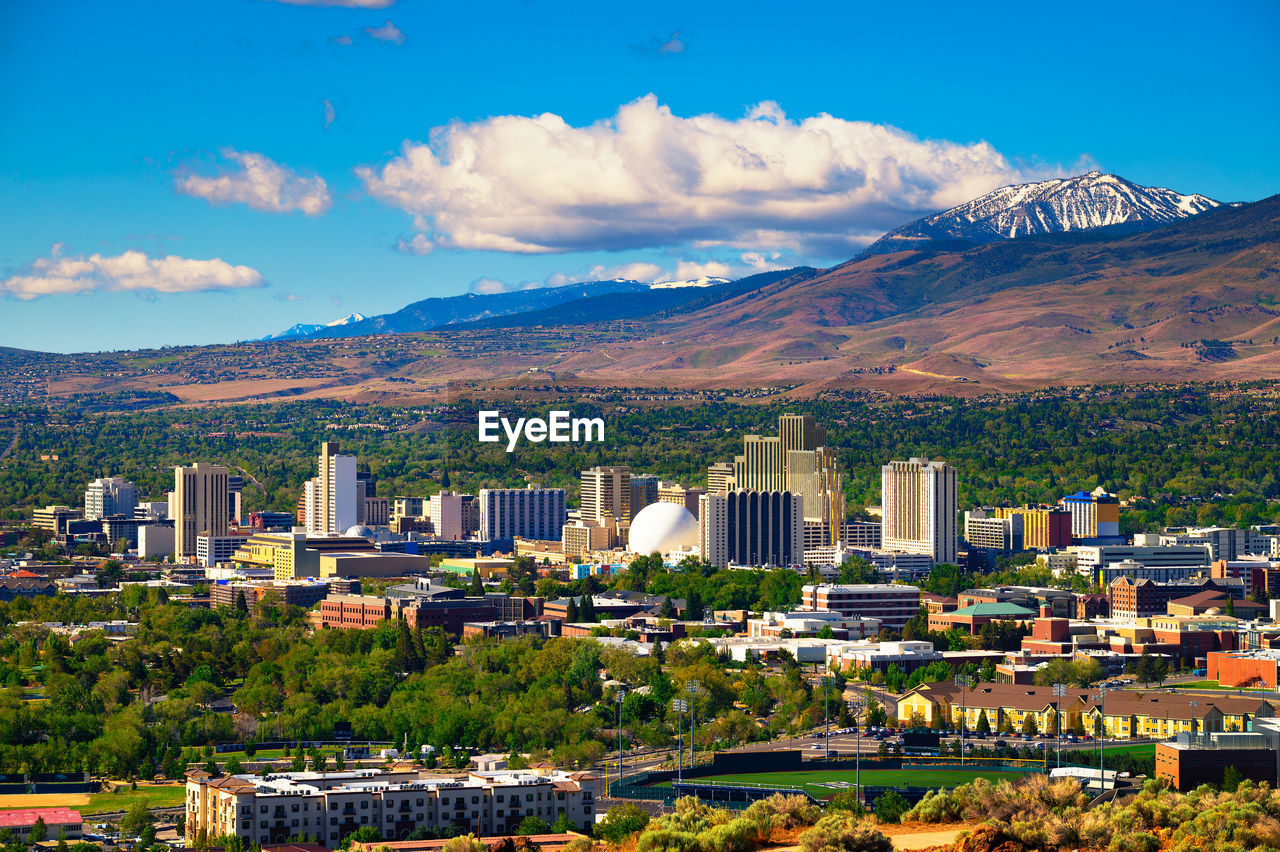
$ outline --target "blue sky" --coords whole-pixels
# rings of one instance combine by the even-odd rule
[[[0,6],[0,309],[5,319],[0,344],[60,352],[242,340],[355,311],[381,314],[421,298],[620,276],[660,279],[842,261],[883,230],[1014,180],[1100,168],[1136,181],[1229,200],[1255,200],[1280,191],[1280,7],[1275,2],[1190,4],[719,3],[445,3],[332,0],[114,3],[13,0]]]

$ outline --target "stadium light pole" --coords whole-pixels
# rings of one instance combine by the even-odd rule
[[[618,781],[620,785],[622,779],[623,761],[622,729],[621,724],[621,708],[626,696],[626,690],[619,689],[614,696],[614,701],[617,706],[618,751]]]
[[[861,696],[857,696],[850,703],[854,709],[855,730],[856,734],[855,743],[856,743],[855,764],[855,798],[860,804],[861,800],[860,773],[860,744],[862,736],[862,727],[858,722],[860,715],[860,711],[865,707],[865,699]]]
[[[966,689],[972,685],[972,679],[967,675],[959,675],[954,678],[954,683],[961,689],[962,709],[960,724],[960,740],[961,746],[960,763],[962,767],[965,762],[965,735],[967,724]]]
[[[688,702],[683,699],[676,698],[672,700],[671,707],[677,714],[678,741],[677,760],[677,779],[678,783],[682,783],[683,750],[682,735],[682,723],[681,714],[688,709]]]
[[[1100,714],[1099,747],[1099,763],[1100,775],[1099,780],[1101,789],[1104,793],[1106,789],[1105,772],[1105,740],[1106,732],[1105,709],[1105,696],[1109,688],[1102,683],[1099,687],[1099,710]]]
[[[1062,725],[1061,714],[1061,702],[1066,693],[1067,688],[1065,684],[1058,683],[1053,685],[1053,693],[1055,696],[1055,724],[1057,744],[1057,766],[1061,769],[1061,729]]]
[[[830,756],[829,737],[829,694],[833,679],[829,674],[824,674],[820,680],[820,684],[823,690],[824,698],[824,758],[829,760]]]
[[[692,697],[689,700],[691,724],[690,725],[690,763],[691,769],[694,765],[695,759],[695,735],[694,728],[695,724],[696,702],[696,696],[702,695],[704,691],[702,683],[698,680],[691,680],[686,683],[686,689]]]

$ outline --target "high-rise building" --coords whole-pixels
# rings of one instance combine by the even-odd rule
[[[1071,513],[1073,539],[1083,542],[1094,539],[1106,539],[1113,543],[1119,543],[1120,536],[1119,521],[1119,502],[1115,495],[1107,493],[1103,488],[1099,487],[1090,493],[1079,491],[1074,494],[1063,497],[1058,503]]]
[[[137,492],[133,483],[121,477],[106,477],[97,479],[89,483],[84,496],[85,503],[84,516],[85,520],[95,520],[114,515],[132,516],[137,504]]]
[[[479,538],[488,541],[503,539],[521,538],[551,541],[560,539],[567,516],[565,489],[530,486],[524,489],[511,488],[481,489],[479,493]]]
[[[242,494],[244,482],[244,476],[237,474],[229,474],[228,479],[228,507],[230,523],[237,525],[241,524],[242,512]]]
[[[719,569],[731,564],[754,566],[786,566],[803,564],[804,551],[802,498],[787,491],[772,491],[764,492],[739,489],[726,495],[708,494],[702,496],[699,514],[699,542],[703,558]]]
[[[630,513],[628,519],[632,519],[645,507],[659,500],[660,484],[656,476],[650,475],[633,473],[630,478]]]
[[[734,479],[734,464],[726,462],[717,462],[708,467],[708,493],[717,494],[726,494],[736,487]]]
[[[340,445],[336,442],[323,442],[319,456],[317,476],[309,482],[306,511],[306,529],[310,535],[341,533],[358,523],[356,463],[356,456],[340,455]]]
[[[428,511],[436,536],[441,539],[458,540],[465,537],[463,526],[463,495],[455,492],[440,492],[430,497]]]
[[[200,462],[189,466],[175,467],[175,485],[172,493],[170,517],[174,520],[175,534],[175,560],[190,561],[197,556],[197,537],[203,534],[218,536],[226,535],[229,525],[229,471],[227,467]]]
[[[781,438],[748,434],[744,439],[744,454],[736,457],[734,463],[734,476],[737,488],[746,490],[765,491],[782,490],[785,482],[784,460]]]
[[[393,522],[403,518],[418,518],[423,517],[425,513],[426,499],[420,497],[398,496],[393,498],[391,512],[391,518]]]
[[[979,508],[965,513],[965,541],[974,549],[988,551],[1020,551],[1025,547],[1024,514],[1014,513],[1003,515],[993,508]]]
[[[816,418],[811,415],[782,414],[779,419],[779,435],[784,453],[797,450],[813,450],[826,445],[826,433],[824,428],[817,424]]]
[[[1024,547],[1028,549],[1044,549],[1068,547],[1072,544],[1071,513],[1065,509],[1058,507],[999,507],[994,510],[998,518],[1007,518],[1019,514],[1023,520]]]
[[[700,488],[686,488],[678,483],[661,483],[658,489],[657,502],[665,502],[683,506],[696,517],[699,511],[701,496],[707,492]]]
[[[884,549],[931,556],[935,562],[955,564],[957,557],[957,486],[955,469],[944,462],[912,457],[906,461],[892,461],[882,467],[882,542]]]
[[[630,470],[627,466],[611,467],[598,466],[581,472],[581,504],[580,515],[583,520],[600,521],[608,517],[621,521],[627,521],[631,518],[630,495]]]
[[[735,489],[767,491],[789,491],[802,497],[806,521],[811,522],[811,530],[823,534],[821,544],[835,545],[845,520],[845,499],[835,449],[826,445],[826,432],[812,415],[785,414],[779,417],[778,437],[751,435],[744,436],[744,454],[736,456],[732,465],[718,464],[708,469],[708,492],[726,494]]]

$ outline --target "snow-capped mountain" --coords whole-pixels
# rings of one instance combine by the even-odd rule
[[[698,278],[681,281],[672,281],[658,282],[650,284],[650,289],[674,289],[690,287],[702,288],[715,286],[721,284],[729,283],[729,279],[720,277],[702,276]]]
[[[1223,203],[1198,194],[1185,195],[1166,188],[1140,186],[1118,176],[1093,171],[1083,175],[1003,187],[951,209],[911,222],[885,235],[862,252],[863,256],[906,250],[922,242],[934,240],[959,240],[976,243],[992,242],[1029,235],[1082,230],[1117,225],[1130,225],[1137,229],[1154,227],[1219,207]]]
[[[312,336],[321,329],[334,328],[351,325],[364,321],[366,317],[359,313],[353,312],[341,318],[324,324],[312,324],[300,323],[295,325],[283,332],[273,335],[264,336],[261,340],[288,340],[305,338]]]

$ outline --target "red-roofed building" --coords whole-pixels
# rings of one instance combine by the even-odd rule
[[[9,830],[17,841],[30,844],[30,834],[38,819],[45,825],[45,839],[55,839],[63,832],[68,840],[78,840],[82,838],[83,821],[79,812],[63,807],[43,808],[0,811],[0,831]]]

